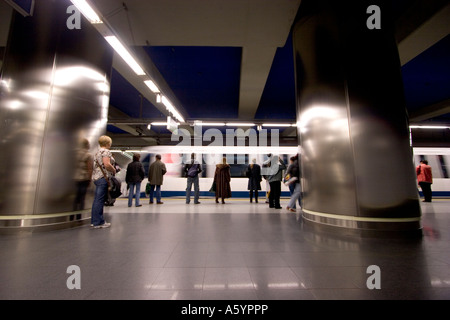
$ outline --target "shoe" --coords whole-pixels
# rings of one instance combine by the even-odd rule
[[[100,225],[94,226],[94,229],[107,228],[111,226],[111,223],[109,223],[105,222],[104,224]]]
[[[279,207],[275,207],[275,209],[282,209],[282,207],[280,205]]]
[[[141,204],[137,205],[135,206],[137,207],[141,207],[143,205]]]
[[[157,202],[157,204],[163,204],[165,202]]]
[[[292,208],[288,207],[286,207],[287,210],[292,212],[296,212],[296,210]]]
[[[218,203],[220,202],[216,199],[215,202]]]
[[[194,204],[200,204],[202,202],[194,202]]]
[[[153,201],[150,201],[149,204],[153,204]]]

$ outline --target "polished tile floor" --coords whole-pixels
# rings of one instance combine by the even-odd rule
[[[164,205],[149,205],[147,199],[143,199],[143,207],[128,207],[126,199],[118,199],[114,207],[105,207],[105,216],[112,226],[106,229],[91,229],[87,224],[73,229],[0,236],[0,299],[66,299],[111,300],[115,299],[186,300],[294,300],[406,299],[435,300],[450,299],[450,199],[437,199],[430,203],[422,203],[424,235],[421,239],[398,239],[366,238],[315,231],[302,221],[300,212],[294,213],[286,211],[287,198],[282,200],[282,210],[270,209],[265,203],[250,204],[247,199],[231,199],[225,204],[215,204],[213,199],[201,199],[201,205],[186,205],[182,198],[164,199]],[[371,265],[379,266],[379,289],[368,289],[367,284],[370,275],[366,269]],[[79,289],[68,290],[67,282],[76,283],[66,269],[73,265],[79,266]]]

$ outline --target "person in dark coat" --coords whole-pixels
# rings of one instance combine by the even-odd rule
[[[217,164],[214,176],[214,181],[216,186],[215,193],[216,203],[219,203],[218,199],[221,198],[223,203],[225,203],[224,198],[231,198],[231,194],[230,179],[231,181],[230,165],[226,163],[226,159],[224,156],[222,164]]]
[[[247,169],[248,185],[249,194],[251,203],[253,200],[253,194],[254,192],[255,202],[258,203],[258,191],[261,190],[261,180],[262,182],[261,170],[260,166],[256,163],[256,159],[253,159],[251,164],[249,165]]]
[[[135,203],[136,207],[142,206],[140,203],[140,195],[141,183],[145,177],[145,173],[144,168],[140,160],[140,154],[134,154],[132,162],[128,164],[127,169],[126,176],[125,180],[129,187],[128,208],[132,206],[133,195],[135,198]]]

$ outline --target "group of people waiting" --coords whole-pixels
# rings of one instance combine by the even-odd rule
[[[289,188],[291,196],[286,209],[292,212],[296,212],[296,201],[301,207],[301,196],[300,171],[298,155],[291,157],[287,170],[283,160],[276,155],[269,154],[268,159],[261,166],[256,163],[256,159],[252,159],[252,163],[248,167],[246,174],[248,178],[248,186],[250,201],[258,203],[258,193],[261,189],[262,177],[266,180],[268,187],[266,191],[269,208],[281,209],[280,201],[282,180]],[[117,168],[110,150],[113,140],[108,136],[104,135],[99,138],[99,148],[94,157],[83,155],[83,163],[87,163],[87,167],[79,170],[84,176],[92,174],[92,180],[95,186],[94,200],[92,205],[91,224],[94,228],[106,228],[111,226],[103,218],[103,208],[108,192],[108,179],[116,174]],[[140,208],[140,188],[145,176],[144,169],[139,154],[135,154],[132,161],[128,166],[125,180],[129,188],[128,205],[130,208],[134,197],[136,206]],[[215,192],[215,201],[225,203],[225,199],[231,197],[231,189],[230,185],[231,177],[230,166],[224,157],[222,163],[216,165],[213,183],[211,191]],[[163,182],[163,177],[167,171],[165,164],[161,160],[161,155],[155,155],[155,161],[150,165],[148,174],[149,186],[150,204],[154,203],[154,196],[158,204],[164,204],[161,200],[161,186]],[[195,158],[193,153],[190,160],[184,167],[184,173],[187,178],[186,199],[186,204],[190,203],[192,185],[194,187],[194,204],[199,204],[199,175],[202,171],[201,165]],[[431,202],[431,190],[432,178],[431,169],[426,160],[422,160],[420,165],[416,167],[416,171],[419,184],[424,194],[424,202]],[[80,199],[84,201],[84,195],[77,194],[74,210],[79,208]],[[85,195],[88,186],[84,181],[77,181],[80,190],[84,190]],[[84,153],[88,152],[89,144],[83,147]]]

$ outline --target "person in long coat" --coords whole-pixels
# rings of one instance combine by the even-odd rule
[[[154,199],[153,195],[156,195],[157,204],[164,204],[161,200],[161,186],[163,183],[163,177],[167,171],[165,164],[161,160],[161,155],[157,154],[155,157],[155,161],[150,165],[148,175],[148,180],[150,184],[150,199],[149,203],[152,204]]]
[[[247,171],[248,183],[248,187],[250,199],[250,202],[254,201],[253,200],[253,194],[254,192],[255,202],[258,203],[258,191],[261,190],[261,180],[262,182],[261,170],[260,166],[256,163],[256,159],[252,159],[252,163],[248,166]]]
[[[215,193],[216,203],[219,203],[218,199],[221,198],[223,203],[225,203],[224,198],[231,198],[231,194],[230,179],[231,181],[230,165],[226,163],[226,159],[224,156],[222,164],[217,164],[214,176],[214,181],[216,186]]]

